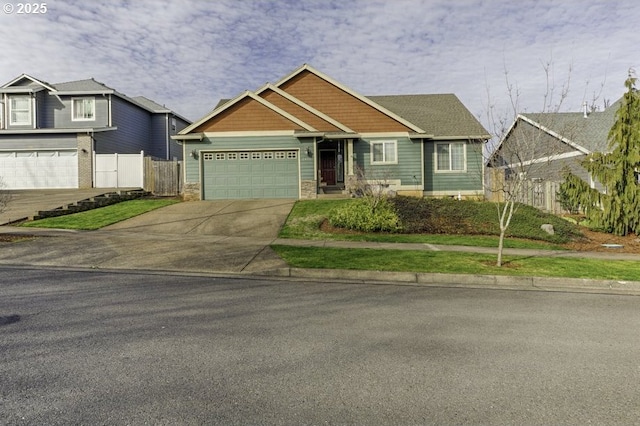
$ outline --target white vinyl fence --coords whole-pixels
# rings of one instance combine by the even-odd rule
[[[142,188],[144,185],[144,152],[137,154],[95,154],[94,159],[94,186],[97,188]]]

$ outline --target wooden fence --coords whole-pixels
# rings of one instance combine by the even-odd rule
[[[182,179],[181,175],[182,161],[162,160],[158,160],[151,157],[145,157],[144,170],[144,189],[158,196],[178,196],[182,190]]]
[[[559,202],[557,194],[560,186],[560,182],[543,181],[533,180],[526,180],[520,183],[520,187],[516,197],[516,201],[525,204],[532,206],[549,213],[558,214],[566,213]],[[490,192],[487,197],[491,201],[503,202],[505,199],[504,195],[500,190],[497,184]]]
[[[566,212],[559,203],[557,194],[560,186],[560,182],[544,181],[527,180],[522,182],[520,190],[516,198],[518,202],[532,206],[549,213],[558,214]]]

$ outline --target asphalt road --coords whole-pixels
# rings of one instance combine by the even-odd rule
[[[0,423],[13,425],[126,424],[524,424],[631,424],[640,422],[640,298],[632,296],[506,291],[383,285],[357,285],[63,270],[0,268]]]

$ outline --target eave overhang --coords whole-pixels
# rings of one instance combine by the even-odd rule
[[[185,141],[198,142],[202,141],[204,137],[204,133],[195,133],[191,134],[179,135],[181,134],[169,136],[172,140],[181,141]]]

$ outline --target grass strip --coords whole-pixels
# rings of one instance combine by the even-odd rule
[[[496,255],[456,252],[436,251],[420,251],[302,247],[274,245],[273,250],[292,267],[306,268],[364,270],[399,272],[449,273],[516,276],[528,276],[640,281],[640,263],[635,261],[550,257],[504,256],[504,267],[495,267]]]
[[[64,229],[83,230],[95,230],[125,220],[152,210],[180,202],[176,199],[137,199],[122,202],[99,208],[72,214],[42,219],[24,223],[20,226],[27,227]]]

